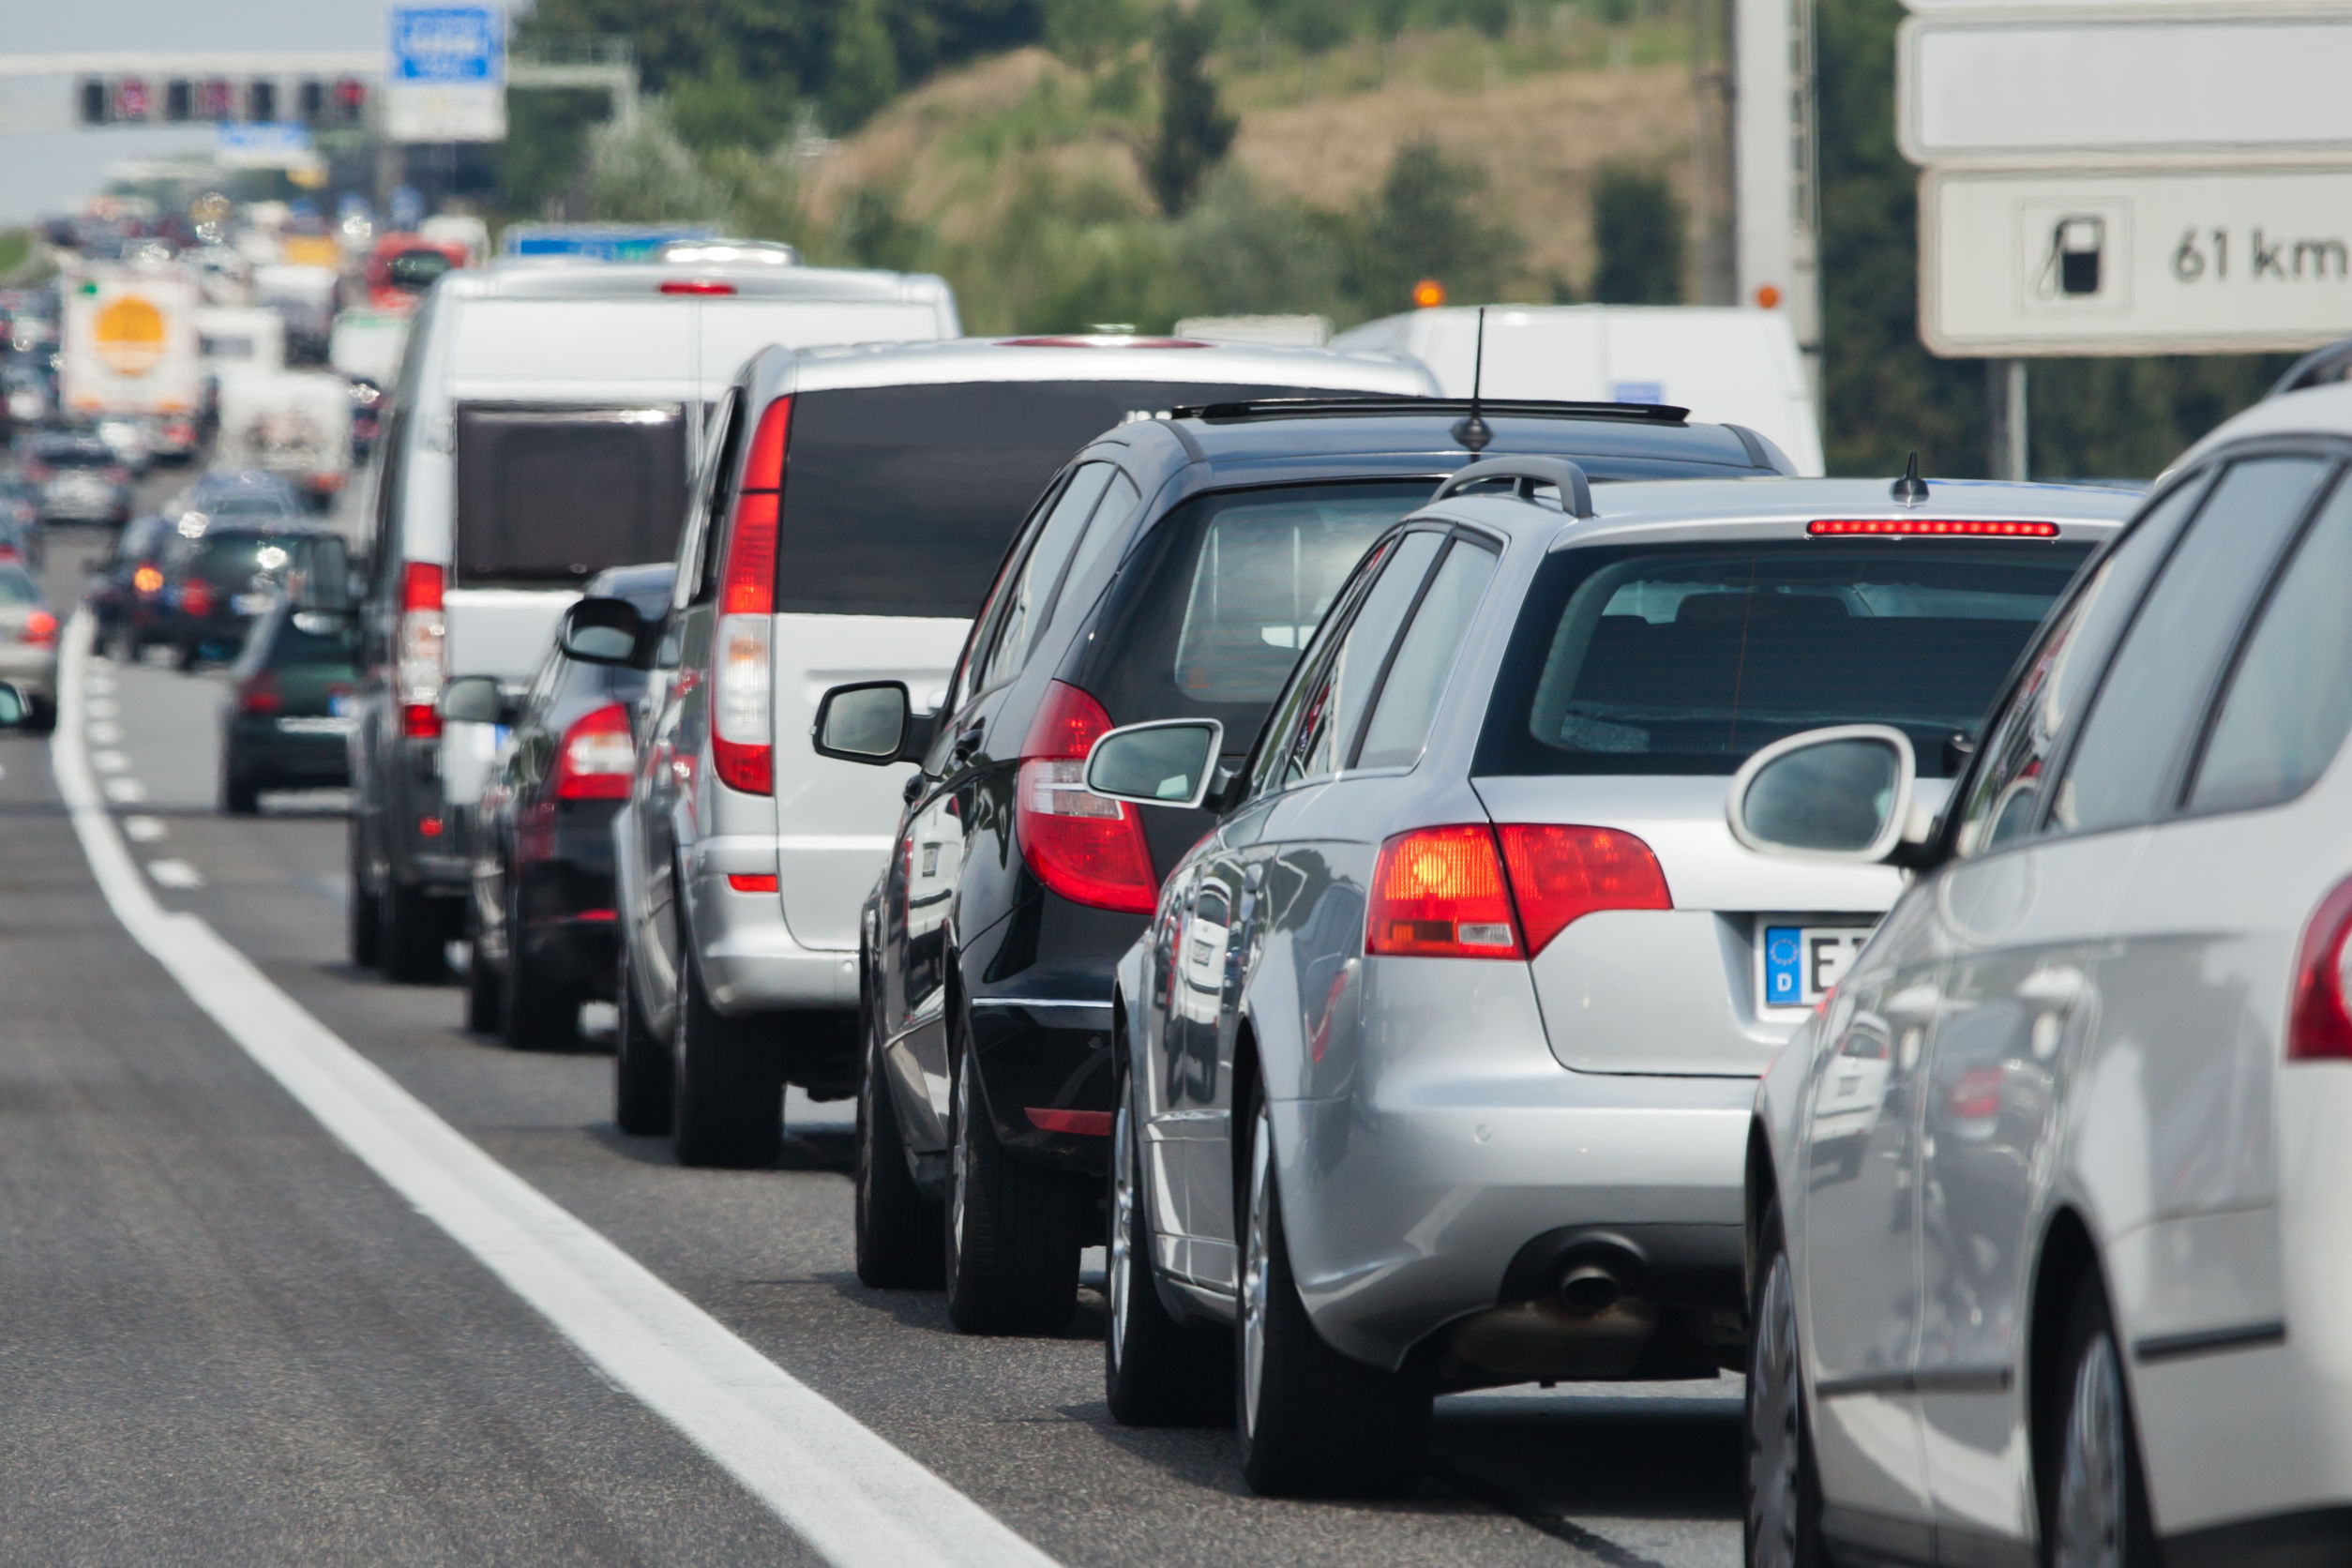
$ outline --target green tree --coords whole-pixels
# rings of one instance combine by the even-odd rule
[[[922,271],[929,265],[935,238],[927,227],[905,217],[893,192],[863,184],[851,192],[835,219],[831,243],[843,261],[853,265],[901,271]]]
[[[598,90],[576,90],[517,92],[507,98],[507,137],[496,149],[497,176],[505,207],[518,214],[535,217],[576,185],[582,172],[582,159],[591,129],[610,116],[608,95]]]
[[[899,88],[897,50],[883,19],[879,0],[845,0],[836,17],[822,95],[830,123],[838,129],[854,128],[893,98]]]
[[[1683,300],[1686,250],[1684,212],[1665,179],[1658,174],[1613,165],[1599,173],[1591,200],[1597,261],[1591,293],[1593,301],[1611,304],[1666,305]]]
[[[1123,53],[1147,32],[1143,15],[1134,0],[1042,0],[1044,38],[1048,47],[1061,58],[1086,70],[1093,70],[1106,60]]]
[[[1356,214],[1356,255],[1350,279],[1357,305],[1368,315],[1382,315],[1409,308],[1414,284],[1425,277],[1441,281],[1455,300],[1467,303],[1493,300],[1520,264],[1523,243],[1507,225],[1487,216],[1487,181],[1483,170],[1447,158],[1433,140],[1420,138],[1399,148],[1379,192]]]
[[[1146,176],[1163,210],[1170,217],[1181,216],[1209,171],[1224,158],[1238,128],[1238,120],[1221,106],[1215,86],[1204,68],[1215,23],[1201,9],[1184,10],[1172,6],[1163,13],[1158,38],[1161,124],[1146,160]]]
[[[1347,264],[1347,238],[1343,223],[1292,200],[1268,197],[1243,171],[1229,166],[1213,175],[1175,230],[1174,266],[1184,299],[1184,314],[1304,313],[1336,316],[1343,313],[1342,285]]]
[[[669,95],[670,109],[679,135],[690,147],[705,153],[727,147],[766,148],[773,145],[789,131],[792,119],[792,94],[783,82],[757,85],[743,76],[731,57],[720,55],[701,76],[677,83]]]

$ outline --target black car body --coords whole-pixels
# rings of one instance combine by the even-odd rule
[[[173,645],[180,668],[192,669],[201,659],[232,656],[243,646],[250,624],[283,589],[291,574],[309,569],[321,542],[333,536],[316,528],[288,525],[274,518],[254,522],[209,523],[192,530],[186,520],[168,541],[164,550],[158,624],[146,639]]]
[[[222,720],[220,801],[224,812],[240,815],[254,813],[262,791],[333,787],[349,783],[348,746],[356,677],[354,628],[351,616],[299,607],[280,594],[255,619],[232,671],[233,695]]]
[[[167,516],[150,515],[135,519],[115,535],[110,553],[95,565],[84,595],[95,619],[97,645],[128,661],[135,661],[147,644],[159,640],[164,612],[163,565],[166,549],[176,536],[173,521]]]
[[[1485,404],[1482,430],[1468,429],[1468,404],[1428,401],[1236,404],[1126,424],[1096,440],[1059,475],[1012,546],[967,644],[901,820],[896,850],[863,914],[861,950],[868,1087],[861,1098],[859,1259],[868,1283],[917,1284],[940,1272],[916,1234],[938,1234],[933,1201],[994,1207],[985,1229],[1007,1257],[1026,1259],[993,1302],[959,1303],[949,1244],[950,1311],[961,1327],[1049,1327],[1070,1314],[1078,1249],[1092,1239],[1112,1109],[1111,1003],[1115,962],[1144,929],[1163,876],[1214,820],[1203,810],[1137,811],[1088,795],[1079,780],[1088,746],[1108,728],[1183,715],[1220,719],[1228,764],[1239,765],[1315,626],[1366,546],[1473,457],[1456,431],[1490,437],[1492,453],[1574,458],[1594,480],[1785,474],[1787,461],[1751,431],[1686,422],[1681,410],[1626,405]],[[954,1190],[985,1167],[987,1190]]]
[[[469,1027],[499,1033],[517,1047],[541,1048],[566,1044],[575,1036],[580,1002],[611,996],[618,955],[611,822],[628,789],[634,764],[632,713],[648,679],[641,668],[578,662],[552,647],[515,710],[512,731],[472,818],[473,870],[470,907]],[[587,595],[626,599],[651,623],[669,609],[675,566],[665,563],[606,570],[589,581]]]

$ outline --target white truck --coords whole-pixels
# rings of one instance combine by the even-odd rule
[[[93,265],[66,281],[59,391],[65,411],[73,415],[191,415],[199,410],[202,389],[195,315],[200,298],[196,279],[188,268],[175,264]]]
[[[279,474],[324,507],[342,490],[350,472],[352,407],[348,384],[340,375],[326,371],[278,370],[238,373],[222,377],[219,394],[219,432],[215,462],[220,467],[263,470]]]
[[[1800,475],[1820,476],[1825,471],[1817,402],[1786,313],[1745,308],[1496,305],[1485,307],[1483,377],[1478,370],[1479,307],[1444,307],[1420,309],[1366,323],[1331,339],[1333,349],[1408,354],[1426,365],[1447,398],[1470,398],[1475,379],[1487,398],[1680,404],[1698,419],[1745,426],[1781,448]]]

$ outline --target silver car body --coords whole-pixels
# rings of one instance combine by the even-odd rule
[[[2056,1347],[2074,1291],[2095,1277],[2111,1318],[2153,1527],[2168,1562],[2322,1562],[2352,1556],[2352,1060],[2288,1061],[2303,932],[2352,867],[2352,769],[2337,752],[2343,725],[2269,729],[2307,738],[2308,786],[2209,798],[2203,771],[2228,757],[2236,682],[2264,669],[2257,637],[2302,570],[2320,573],[2318,628],[2339,624],[2352,507],[2340,466],[2352,453],[2352,386],[2273,398],[2223,427],[2173,468],[2133,529],[2049,625],[2007,708],[1987,729],[1983,782],[1964,779],[1935,865],[1906,893],[1820,1018],[1807,1022],[1765,1078],[1756,1102],[1749,1221],[1777,1200],[1792,1274],[1805,1413],[1830,1538],[1904,1560],[2035,1562],[2053,1461],[2043,1412],[2066,1392]],[[2282,720],[2351,682],[2339,635],[2295,637],[2266,716]],[[2125,745],[2101,714],[2158,689],[2179,692],[2172,717]],[[1832,1086],[1858,1043],[1877,1063],[1867,1127]],[[2101,811],[2101,774],[2143,780],[2145,806]]]
[[[1445,1330],[1440,1348],[1498,1382],[1517,1377],[1631,1375],[1638,1366],[1709,1373],[1740,1340],[1742,1164],[1756,1081],[1807,1010],[1763,1004],[1756,946],[1772,915],[1865,928],[1898,897],[1902,880],[1884,867],[1798,865],[1743,849],[1726,827],[1726,776],[1478,776],[1472,761],[1522,603],[1548,558],[1587,548],[1805,539],[1810,521],[1893,513],[1885,483],[1789,478],[1595,485],[1595,516],[1576,520],[1549,503],[1455,496],[1399,526],[1453,526],[1500,551],[1414,763],[1316,773],[1243,802],[1169,876],[1153,927],[1121,962],[1120,1015],[1144,1140],[1144,1194],[1162,1298],[1181,1313],[1230,1321],[1237,1281],[1232,1125],[1252,1079],[1264,1085],[1291,1269],[1317,1331],[1344,1354],[1389,1368]],[[1588,913],[1525,959],[1366,956],[1366,912],[1383,840],[1418,827],[1486,822],[1599,826],[1637,836],[1655,852],[1673,907]],[[1939,487],[1924,516],[2057,520],[2073,540],[2103,539],[2131,506],[2128,495],[2043,487]],[[1547,1340],[1539,1303],[1572,1255],[1597,1245],[1639,1266],[1647,1291],[1599,1323],[1606,1344]],[[1270,720],[1259,755],[1279,757],[1336,620],[1334,611]]]

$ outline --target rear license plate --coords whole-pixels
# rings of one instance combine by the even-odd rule
[[[234,596],[231,601],[233,610],[239,614],[257,615],[269,607],[270,596],[264,594],[241,594]]]
[[[1871,927],[1813,927],[1769,923],[1763,929],[1761,942],[1762,1004],[1768,1007],[1799,1007],[1814,1005],[1835,986],[1871,934]]]
[[[295,716],[281,718],[279,722],[280,732],[292,734],[323,734],[346,735],[352,732],[355,726],[354,719],[344,716]]]

